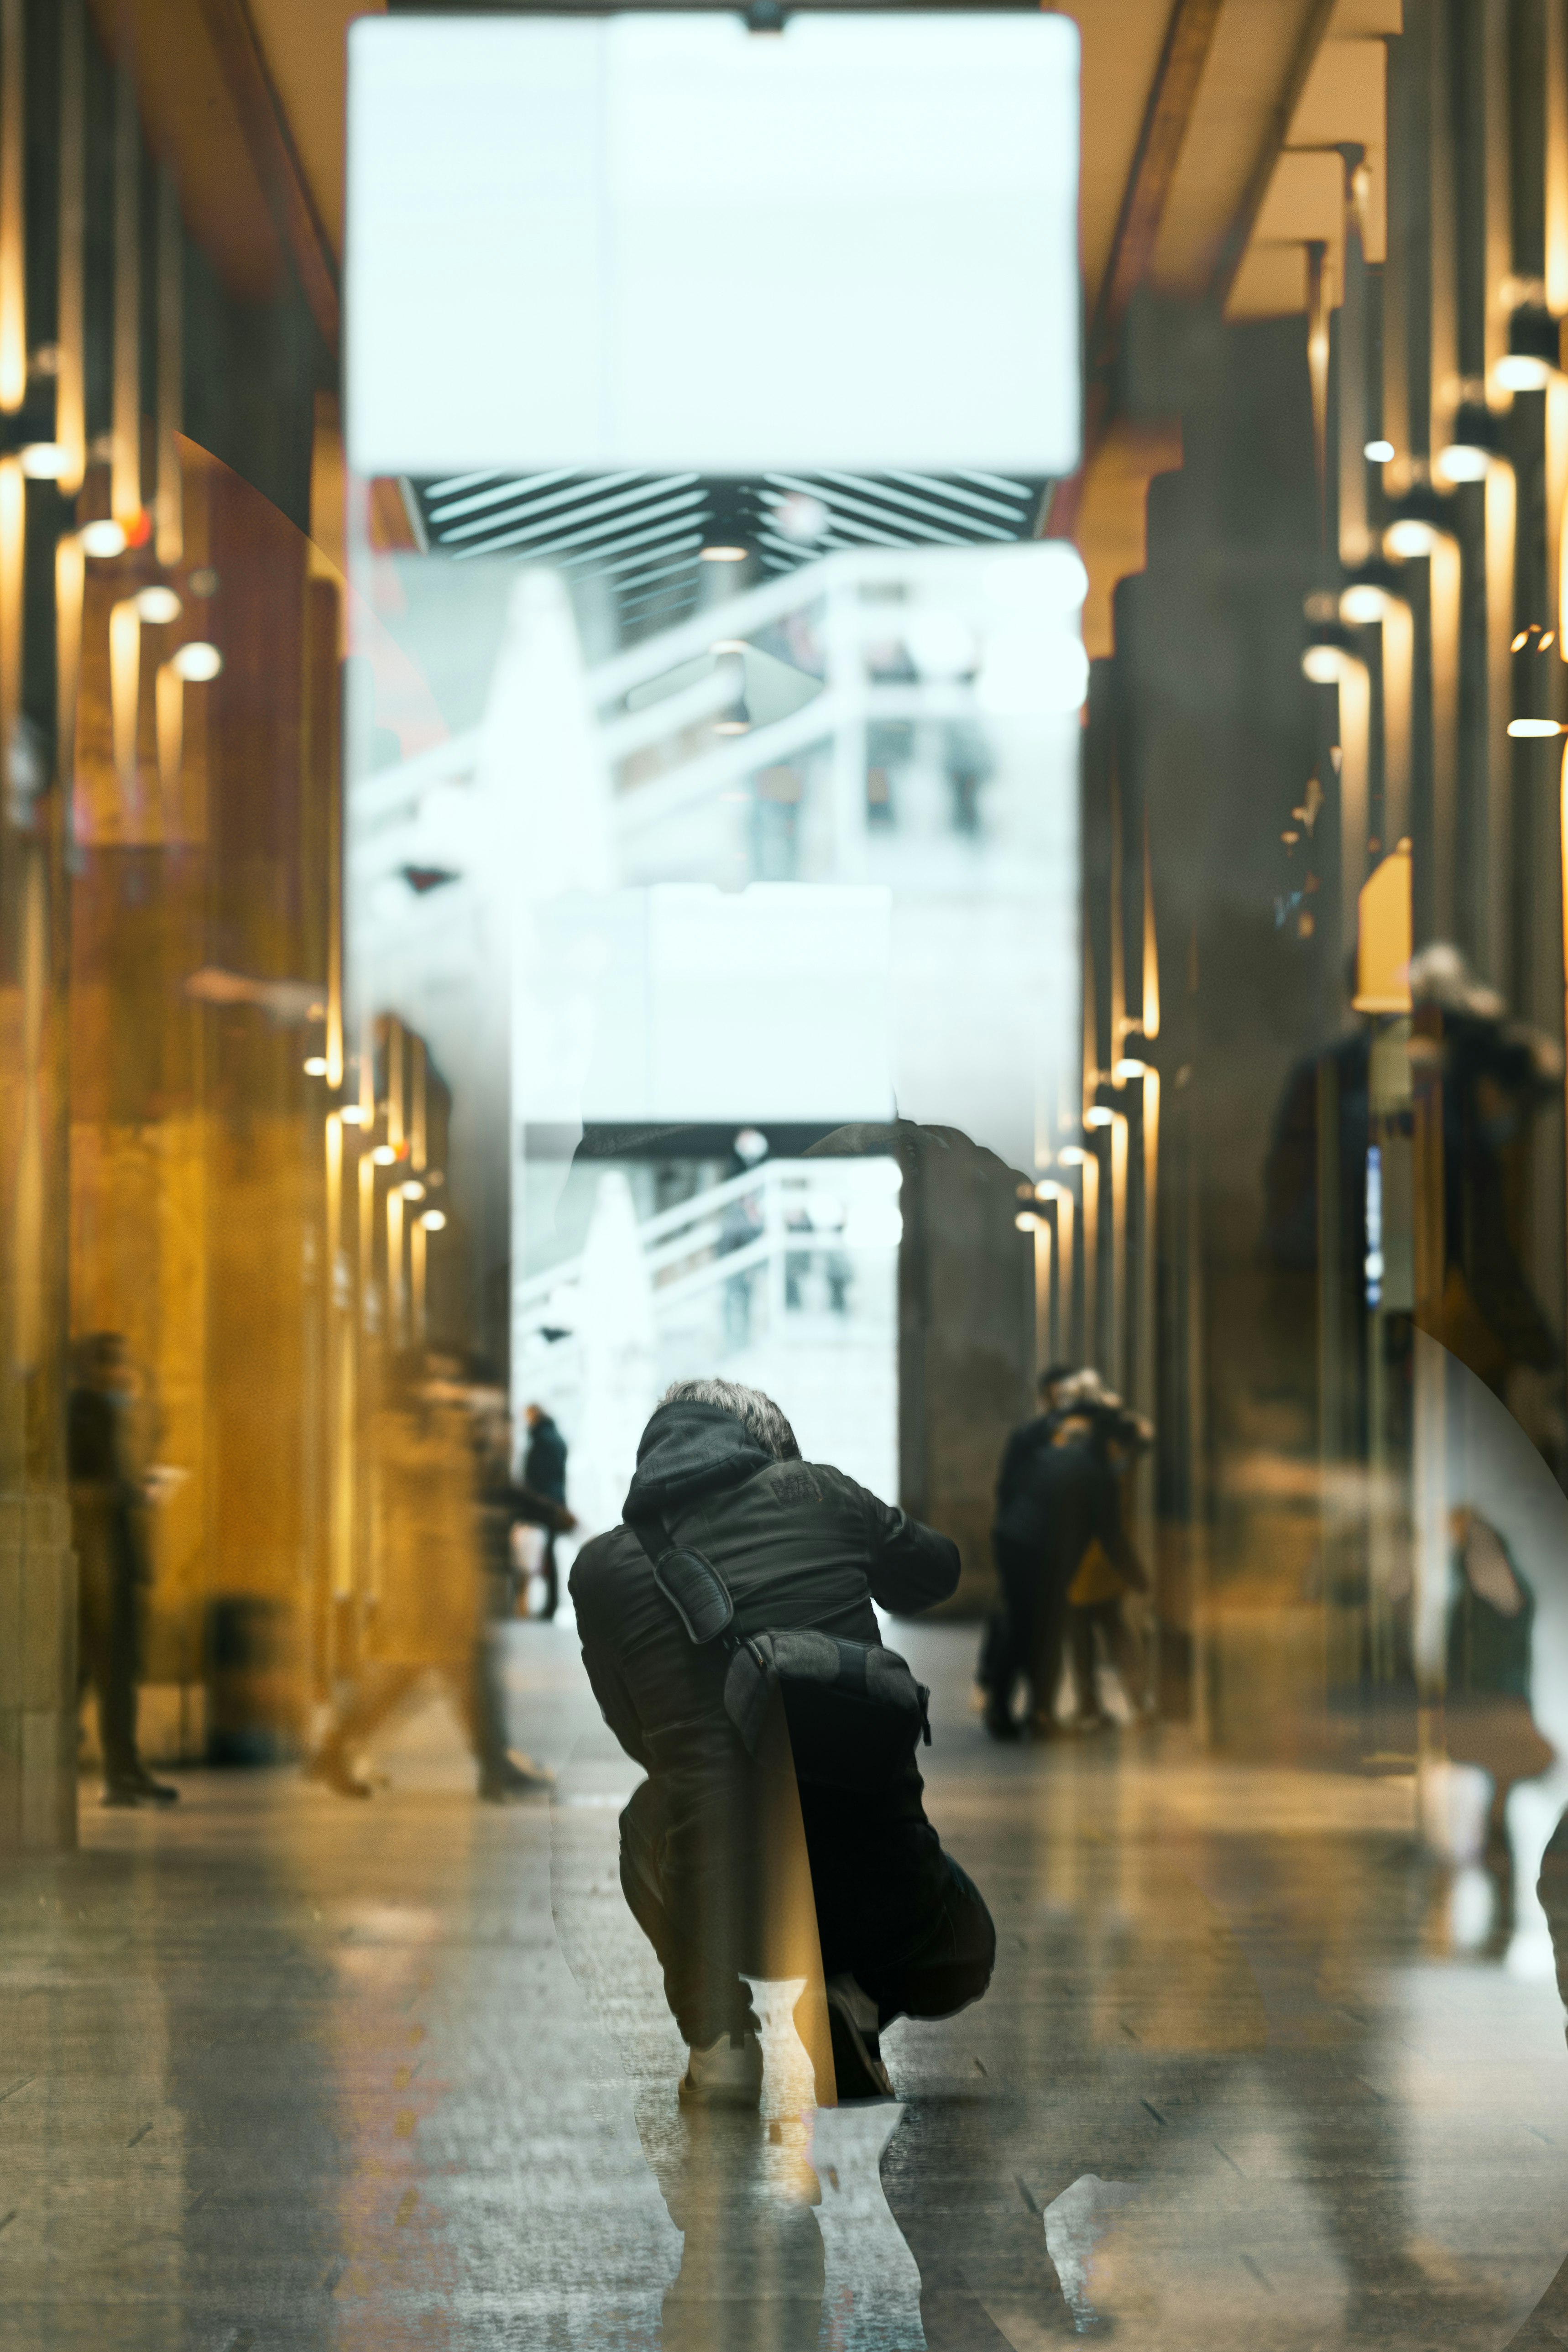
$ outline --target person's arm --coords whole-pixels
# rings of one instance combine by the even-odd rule
[[[505,1489],[502,1498],[515,1523],[541,1526],[558,1533],[569,1531],[577,1525],[575,1517],[567,1507],[531,1486],[525,1482],[513,1483]]]
[[[865,1490],[858,1488],[866,1518],[869,1550],[868,1577],[872,1597],[882,1607],[899,1615],[915,1615],[949,1597],[958,1585],[962,1564],[959,1550],[952,1539],[915,1520],[898,1507],[887,1505]]]

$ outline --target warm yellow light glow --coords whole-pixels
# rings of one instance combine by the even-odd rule
[[[1031,1212],[1026,1211],[1017,1213],[1015,1218],[1015,1223],[1017,1230],[1026,1234],[1035,1233],[1041,1228],[1043,1221]]]
[[[115,767],[124,789],[133,791],[137,773],[141,669],[140,661],[141,617],[135,598],[125,598],[112,607],[109,617],[111,725]]]
[[[1142,1060],[1131,1057],[1122,1057],[1113,1066],[1112,1077],[1117,1084],[1122,1084],[1142,1077],[1147,1074],[1149,1067]]]
[[[1087,1127],[1098,1129],[1109,1127],[1113,1124],[1115,1114],[1109,1108],[1098,1106],[1092,1106],[1084,1112],[1084,1123]]]
[[[183,763],[184,682],[172,662],[159,665],[154,676],[154,711],[159,772],[166,802],[165,820],[175,820],[178,814],[171,803],[178,787]]]
[[[0,0],[0,409],[11,414],[21,408],[26,396],[27,372],[24,204],[26,131],[24,110],[26,0]]]
[[[1400,1013],[1411,1010],[1409,971],[1413,937],[1412,864],[1408,844],[1404,844],[1380,862],[1360,889],[1356,911],[1356,984],[1352,1005],[1360,1013]]]
[[[447,1221],[444,1213],[437,1208],[424,1213],[419,1220],[420,1224],[428,1232],[439,1231],[445,1228]]]
[[[177,618],[182,609],[181,600],[177,593],[168,585],[154,583],[139,592],[136,601],[142,621],[155,625],[166,625]]]
[[[22,616],[26,488],[18,459],[14,455],[0,460],[0,745],[11,745],[18,716],[21,684]]]
[[[99,519],[84,525],[79,534],[80,543],[85,555],[95,560],[110,560],[122,554],[127,545],[126,532],[119,522],[110,519]]]
[[[153,508],[156,553],[160,563],[170,569],[181,562],[184,551],[182,476],[176,438],[183,423],[182,390],[184,351],[182,223],[173,179],[165,170],[160,175],[158,193],[158,227],[156,356],[157,376]]]
[[[67,0],[61,12],[58,184],[58,256],[57,316],[56,436],[67,458],[59,478],[62,490],[73,498],[81,487],[86,463],[83,327],[85,40],[82,0]]]
[[[181,677],[191,683],[208,683],[221,674],[224,666],[222,655],[215,645],[201,640],[193,640],[179,647],[171,658]]]
[[[327,1066],[326,1057],[320,1055],[312,1055],[304,1060],[302,1067],[305,1074],[313,1076],[325,1076],[327,1073]]]
[[[1354,583],[1342,593],[1339,605],[1340,617],[1348,626],[1358,626],[1380,623],[1384,618],[1390,601],[1384,590],[1372,583]]]
[[[742,547],[715,545],[703,548],[700,551],[700,560],[711,562],[739,562],[746,560],[747,551]]]
[[[371,1154],[372,1160],[378,1166],[388,1166],[395,1164],[397,1153],[393,1146],[384,1142],[374,1147]]]
[[[85,566],[79,537],[68,534],[56,542],[57,717],[58,771],[68,794],[74,791],[77,698],[79,669]]]
[[[59,442],[34,442],[22,446],[19,454],[23,473],[30,479],[59,479],[68,467],[68,453]]]
[[[1544,358],[1521,353],[1509,353],[1499,359],[1493,372],[1493,379],[1499,389],[1513,394],[1543,391],[1550,383],[1552,372],[1550,364]]]
[[[1563,732],[1563,728],[1556,720],[1537,717],[1519,717],[1509,721],[1507,731],[1510,738],[1529,740],[1552,738]]]
[[[340,1114],[342,1123],[348,1126],[358,1127],[366,1123],[365,1115],[361,1106],[357,1103],[350,1103],[343,1106]]]
[[[1378,464],[1384,464],[1392,460],[1395,454],[1394,443],[1384,438],[1373,438],[1364,445],[1364,456],[1369,461]]]
[[[1328,645],[1313,645],[1307,648],[1301,657],[1302,673],[1310,681],[1319,684],[1335,684],[1339,682],[1344,669],[1346,657],[1339,647]]]
[[[426,1197],[426,1189],[423,1183],[415,1179],[410,1179],[400,1187],[404,1199],[412,1202],[416,1202]]]
[[[113,167],[113,306],[110,502],[113,518],[128,530],[140,522],[142,509],[141,459],[141,145],[136,91],[130,74],[122,68],[116,76]]]
[[[1434,461],[1434,471],[1440,478],[1456,485],[1483,480],[1491,467],[1490,452],[1473,444],[1455,442],[1439,450]]]
[[[1156,932],[1150,830],[1145,815],[1143,845],[1142,1013],[1141,1024],[1145,1038],[1152,1042],[1159,1034],[1161,1014],[1157,933]]]
[[[1384,551],[1392,559],[1399,561],[1416,560],[1430,555],[1439,536],[1433,525],[1417,518],[1405,517],[1395,520],[1384,533]]]
[[[1057,1156],[1060,1164],[1070,1166],[1082,1166],[1088,1162],[1091,1156],[1080,1146],[1069,1144],[1059,1150]]]

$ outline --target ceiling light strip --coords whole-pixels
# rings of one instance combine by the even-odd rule
[[[1016,535],[1016,528],[1006,529],[972,518],[950,507],[941,507],[927,499],[915,499],[909,492],[889,488],[880,478],[857,477],[846,474],[826,474],[821,478],[825,484],[842,484],[873,499],[931,519],[978,538],[1006,541]],[[831,499],[834,493],[829,489],[823,494]]]
[[[573,469],[559,469],[537,475],[508,476],[488,489],[471,497],[455,499],[439,509],[429,504],[431,520],[445,523],[460,515],[479,510],[512,496],[530,497],[557,483],[579,484],[585,494],[594,488],[592,478],[586,478]]]
[[[630,473],[602,478],[600,481],[584,483],[574,477],[569,488],[547,497],[530,496],[510,509],[479,518],[439,533],[443,543],[449,544],[526,518],[547,516],[546,529],[584,519],[601,511],[611,511],[641,499],[660,495],[668,485]]]
[[[646,507],[639,515],[591,522],[584,528],[551,538],[549,532],[560,533],[562,521],[575,521],[575,517],[556,518],[552,522],[521,528],[482,544],[466,546],[453,551],[455,561],[525,546],[542,561],[552,561],[574,549],[587,549],[597,544],[599,551],[608,553],[627,545],[639,543],[647,532],[628,539],[623,528],[627,521],[646,521],[651,526],[667,526],[673,518],[689,519],[693,509],[703,505],[703,492],[696,489],[651,509]]]
[[[472,487],[479,483],[498,479],[502,469],[489,468],[482,471],[447,478],[423,486],[424,495],[428,499],[443,497]]]
[[[973,543],[959,532],[940,530],[913,523],[903,524],[899,517],[873,507],[846,494],[792,477],[781,476],[773,478],[815,498],[826,506],[836,521],[846,516],[859,515],[875,523],[904,530],[908,535],[907,540],[883,540],[884,544],[930,544],[965,545]]]
[[[965,488],[963,478],[925,477],[913,474],[895,472],[884,478],[875,478],[878,482],[900,482],[935,497],[968,506],[1004,520],[1018,520],[1026,516],[1035,503],[1035,493],[1025,493],[1016,502],[1007,503],[984,497]]]

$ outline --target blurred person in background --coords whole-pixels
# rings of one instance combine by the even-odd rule
[[[522,1468],[522,1487],[564,1511],[566,1501],[567,1444],[554,1420],[542,1405],[531,1402],[525,1409],[524,1418],[528,1434]],[[523,1521],[545,1528],[542,1570],[545,1585],[545,1604],[539,1614],[547,1621],[553,1619],[559,1604],[559,1574],[555,1550],[555,1533],[565,1530],[548,1521],[538,1517]]]
[[[424,1678],[433,1674],[449,1693],[479,1769],[479,1793],[484,1801],[504,1803],[550,1786],[552,1775],[509,1747],[501,1664],[493,1629],[498,1615],[510,1615],[516,1590],[510,1531],[521,1520],[563,1529],[574,1523],[565,1508],[513,1484],[510,1471],[510,1431],[494,1386],[480,1385],[457,1359],[437,1352],[405,1366],[402,1384],[374,1419],[370,1445],[382,1535],[375,1601],[367,1612],[362,1665],[355,1687],[306,1770],[309,1776],[347,1798],[368,1798],[373,1786],[357,1768],[365,1749]]]
[[[1080,1454],[1074,1462],[1074,1472],[1092,1507],[1094,1528],[1067,1588],[1067,1653],[1076,1696],[1076,1724],[1081,1729],[1103,1727],[1114,1720],[1100,1706],[1096,1655],[1097,1637],[1134,1715],[1147,1711],[1145,1649],[1142,1639],[1128,1619],[1125,1604],[1129,1592],[1147,1594],[1150,1580],[1122,1526],[1121,1496],[1122,1475],[1152,1434],[1146,1423],[1114,1404],[1104,1404],[1082,1415],[1072,1412],[1061,1424],[1076,1447],[1086,1448],[1096,1467],[1092,1496]]]
[[[1060,1670],[1066,1586],[1052,1563],[1047,1532],[1040,1508],[1041,1464],[1063,1416],[1068,1397],[1087,1376],[1069,1363],[1056,1363],[1041,1372],[1036,1387],[1041,1411],[1009,1434],[999,1468],[992,1541],[1000,1599],[986,1625],[976,1676],[984,1698],[984,1725],[993,1737],[1005,1741],[1019,1736],[1013,1703],[1021,1678],[1031,1685],[1033,1714],[1042,1728],[1050,1723]]]
[[[141,1760],[137,1739],[137,1685],[140,1678],[145,1595],[152,1578],[142,1524],[143,1488],[134,1468],[130,1423],[136,1384],[126,1344],[119,1334],[103,1331],[79,1341],[75,1351],[67,1416],[67,1444],[74,1545],[79,1565],[80,1678],[95,1689],[104,1776],[103,1802],[109,1806],[166,1805],[177,1800],[178,1790],[152,1778]]]

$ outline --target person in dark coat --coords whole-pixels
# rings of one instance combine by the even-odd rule
[[[1013,1696],[1020,1678],[1032,1675],[1042,1646],[1037,1643],[1039,1580],[1036,1559],[1026,1541],[1021,1553],[1006,1530],[1036,1454],[1049,1444],[1059,1417],[1058,1391],[1074,1378],[1074,1366],[1063,1363],[1046,1368],[1036,1383],[1040,1412],[1010,1433],[999,1468],[992,1542],[999,1600],[987,1620],[975,1676],[985,1699],[984,1721],[990,1735],[1004,1740],[1017,1736],[1012,1711]],[[1048,1716],[1055,1685],[1035,1688],[1035,1710]],[[1058,1658],[1060,1633],[1046,1625],[1044,1648]],[[1048,1678],[1043,1664],[1039,1681],[1043,1686]]]
[[[141,1523],[142,1495],[131,1465],[125,1426],[132,1372],[124,1340],[107,1331],[80,1341],[67,1410],[67,1449],[74,1541],[79,1569],[80,1675],[95,1690],[104,1774],[103,1802],[114,1807],[173,1803],[180,1792],[154,1780],[141,1760],[137,1738],[137,1699],[145,1591],[151,1580]]]
[[[566,1502],[567,1445],[556,1423],[543,1407],[535,1402],[525,1407],[525,1423],[529,1432],[522,1470],[522,1485],[532,1493],[564,1509]],[[559,1601],[559,1573],[555,1552],[556,1527],[548,1527],[543,1549],[542,1572],[545,1583],[545,1605],[541,1613],[547,1622],[555,1616]]]
[[[670,2008],[690,2051],[683,2099],[755,2105],[763,2062],[743,1974],[797,1973],[763,1965],[768,1896],[785,1863],[768,1824],[782,1819],[775,1766],[751,1760],[724,1709],[727,1654],[720,1643],[695,1645],[658,1584],[639,1537],[625,1523],[583,1548],[569,1579],[586,1668],[607,1725],[647,1776],[621,1816],[621,1882],[629,1905],[659,1956]],[[625,1510],[642,1525],[659,1518],[674,1542],[696,1548],[728,1584],[739,1634],[808,1626],[851,1643],[879,1642],[872,1600],[900,1614],[921,1611],[952,1592],[961,1571],[957,1547],[826,1465],[804,1463],[784,1415],[762,1393],[724,1381],[677,1382],[646,1426]],[[994,1958],[994,1929],[979,1891],[942,1849],[923,1811],[921,1779],[913,1761],[884,1789],[858,1793],[802,1780],[798,1791],[838,2098],[890,2095],[878,2036],[898,2016],[948,2017],[984,1992]]]

